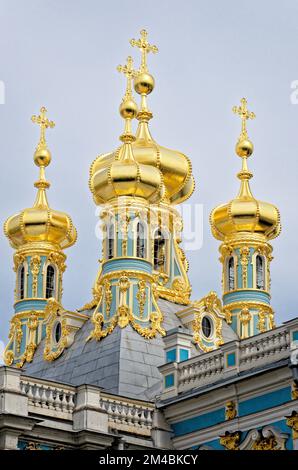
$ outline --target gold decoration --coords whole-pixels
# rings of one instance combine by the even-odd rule
[[[155,54],[156,53],[158,52],[158,48],[154,45],[150,45],[147,40],[148,35],[147,31],[144,29],[140,31],[141,38],[137,40],[133,39],[131,39],[130,44],[134,47],[136,47],[140,49],[141,53],[141,61],[140,72],[143,73],[148,72],[147,63],[147,54],[151,52]]]
[[[66,268],[65,259],[66,258],[64,254],[62,253],[52,251],[52,252],[49,253],[48,258],[48,262],[56,265],[62,274],[64,272]]]
[[[40,256],[39,255],[35,255],[31,257],[30,262],[30,268],[32,275],[32,296],[35,297],[37,296],[37,292],[38,276],[40,270],[41,260]]]
[[[219,347],[224,343],[222,335],[222,320],[224,315],[221,302],[217,295],[214,291],[210,291],[208,295],[203,298],[199,301],[193,302],[193,306],[197,309],[194,313],[193,330],[193,334],[194,340],[199,346],[202,351],[207,352],[211,351]],[[214,324],[214,331],[212,335],[208,339],[210,346],[207,346],[203,340],[202,335],[202,322],[204,315],[205,317],[206,312],[211,316]]]
[[[295,382],[293,382],[292,385],[291,394],[292,400],[297,400],[298,398],[298,384]]]
[[[143,317],[145,304],[146,302],[146,284],[144,280],[140,280],[138,283],[138,291],[136,297],[138,301],[139,307],[139,313],[141,320]]]
[[[227,431],[224,436],[221,436],[220,439],[220,444],[228,450],[239,450],[240,438],[240,432],[236,431],[238,432],[231,433]]]
[[[5,365],[10,366],[13,364],[14,358],[14,352],[12,350],[8,350],[4,352],[4,361]]]
[[[225,319],[228,324],[232,324],[232,313],[226,308],[223,309],[223,310],[225,317]]]
[[[252,450],[264,451],[271,450],[280,450],[277,442],[274,436],[269,436],[271,437],[261,437],[256,441],[254,443],[252,447]]]
[[[240,249],[241,260],[242,272],[242,276],[243,288],[246,288],[247,286],[247,271],[249,256],[250,252],[249,248],[245,246]]]
[[[104,319],[102,313],[95,311],[93,315],[91,320],[95,327],[86,340],[87,341],[94,339],[98,341],[112,332],[118,323],[121,328],[130,323],[132,326],[139,334],[147,339],[151,339],[155,337],[158,332],[161,336],[165,336],[166,332],[161,325],[163,318],[161,312],[155,312],[150,315],[151,328],[147,327],[142,327],[134,318],[131,312],[128,307],[123,305],[118,308],[117,312],[112,319],[110,323],[107,327],[103,329]]]
[[[123,328],[127,326],[129,322],[129,320],[131,316],[129,308],[128,309],[127,305],[120,305],[117,312],[118,318],[118,324],[120,328]]]
[[[236,405],[234,401],[230,401],[226,403],[225,408],[225,419],[228,420],[233,420],[237,415],[237,410]]]
[[[293,439],[298,439],[298,415],[297,411],[293,411],[291,415],[286,417],[287,418],[286,423],[292,430]]]
[[[245,305],[242,309],[240,314],[239,317],[241,324],[241,339],[244,339],[249,337],[249,331],[248,327],[252,317],[250,313],[249,308],[246,306]]]
[[[266,331],[266,314],[263,309],[260,309],[258,313],[258,322],[257,326],[258,330],[262,333]]]
[[[235,106],[233,107],[233,111],[234,113],[239,115],[241,119],[242,123],[241,132],[239,139],[239,141],[245,140],[249,138],[248,137],[246,126],[246,121],[249,119],[253,119],[256,117],[254,113],[247,110],[247,100],[244,98],[241,99],[241,104],[239,107]]]
[[[106,314],[107,318],[109,318],[112,299],[112,292],[110,283],[106,278],[103,283],[104,294],[106,309]]]
[[[39,444],[34,442],[30,442],[26,445],[25,450],[34,451],[38,451],[42,450]]]
[[[18,253],[15,253],[13,258],[14,262],[14,266],[13,270],[16,272],[18,271],[19,267],[19,266],[23,264],[26,258],[24,255],[17,252]]]
[[[274,315],[274,311],[271,309],[268,314],[269,322],[269,329],[273,329],[276,328],[275,320]]]

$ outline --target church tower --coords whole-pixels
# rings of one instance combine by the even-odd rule
[[[279,235],[281,229],[279,211],[274,205],[257,200],[251,192],[249,181],[253,175],[247,167],[247,158],[253,154],[253,145],[248,136],[246,126],[246,120],[255,118],[255,114],[247,110],[247,101],[243,98],[239,107],[234,107],[233,112],[239,115],[242,121],[242,128],[236,147],[236,153],[242,160],[242,169],[237,175],[241,182],[238,196],[226,204],[220,205],[213,210],[210,218],[212,232],[215,238],[222,241],[220,248],[220,260],[223,266],[222,275],[223,302],[226,319],[241,339],[243,339],[274,328],[274,313],[270,304],[270,263],[272,259],[272,248],[269,241]]]
[[[194,185],[189,158],[181,153],[161,147],[153,139],[148,128],[148,122],[153,116],[147,105],[147,95],[153,91],[155,82],[147,67],[147,53],[157,53],[157,47],[149,44],[146,31],[142,29],[140,40],[131,40],[131,45],[141,49],[141,65],[138,71],[134,70],[132,58],[128,57],[127,65],[118,67],[118,71],[123,72],[127,79],[126,91],[120,107],[120,114],[125,121],[124,133],[120,136],[121,146],[114,152],[101,155],[91,164],[89,184],[95,203],[102,206],[101,217],[104,236],[103,243],[103,259],[94,289],[94,303],[89,304],[90,308],[96,305],[93,317],[94,328],[89,339],[100,339],[113,331],[117,325],[122,328],[130,324],[139,334],[148,339],[155,337],[157,333],[165,335],[162,325],[163,317],[157,303],[159,297],[183,304],[188,304],[191,290],[187,275],[187,262],[183,252],[179,245],[181,241],[182,221],[175,205],[187,199],[192,193]],[[132,94],[132,82],[136,91],[141,97],[141,105],[139,111]],[[131,131],[131,120],[138,118],[139,124],[135,137]]]
[[[54,210],[49,207],[46,192],[50,185],[45,176],[45,169],[51,161],[51,154],[47,146],[45,132],[47,128],[52,128],[56,125],[46,117],[46,109],[42,107],[38,116],[32,116],[32,121],[40,126],[40,139],[34,154],[34,162],[39,168],[39,179],[34,185],[37,189],[37,194],[33,207],[25,209],[19,213],[8,218],[4,225],[4,231],[11,245],[15,249],[14,260],[14,270],[16,274],[15,302],[14,307],[15,311],[11,323],[8,345],[5,350],[4,357],[6,365],[14,364],[18,367],[22,367],[25,362],[31,362],[36,348],[45,334],[44,317],[44,312],[49,299],[55,299],[59,304],[62,296],[62,280],[66,257],[64,253],[64,249],[74,244],[77,237],[76,231],[69,216],[63,212]]]

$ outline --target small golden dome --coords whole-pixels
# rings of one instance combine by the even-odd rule
[[[240,190],[238,196],[227,203],[217,207],[211,212],[210,221],[213,236],[218,239],[224,241],[242,233],[251,233],[263,236],[268,240],[272,239],[278,236],[281,230],[280,219],[280,215],[278,209],[272,204],[257,200],[251,193],[249,182],[253,175],[249,170],[247,166],[247,159],[253,152],[253,144],[248,138],[246,128],[246,120],[255,118],[254,113],[249,112],[246,107],[246,101],[243,97],[240,108],[234,107],[233,111],[241,116],[242,120],[242,127],[241,134],[236,145],[236,154],[242,158],[242,169],[237,175],[241,182]]]
[[[32,208],[28,208],[23,210],[19,213],[12,216],[7,219],[4,225],[4,233],[8,238],[12,247],[18,249],[27,244],[33,242],[44,242],[52,244],[62,249],[66,248],[74,244],[77,238],[77,233],[70,217],[63,212],[53,210],[49,207],[46,194],[46,190],[51,184],[45,179],[45,167],[51,162],[51,154],[47,147],[45,136],[45,129],[49,127],[54,127],[54,123],[46,118],[46,108],[41,108],[39,116],[33,116],[32,121],[40,125],[41,129],[41,133],[40,140],[34,155],[34,162],[40,169],[40,173],[39,180],[34,184],[38,190],[35,202]]]

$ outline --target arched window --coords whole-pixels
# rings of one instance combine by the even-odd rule
[[[23,264],[19,269],[18,282],[19,299],[24,299],[25,293],[25,269]]]
[[[142,222],[138,222],[137,225],[137,229],[136,248],[136,256],[140,258],[146,258],[147,253],[146,252],[146,241],[145,237],[146,237],[144,224]]]
[[[265,288],[265,278],[264,263],[264,259],[262,256],[258,255],[256,257],[256,288],[259,289],[264,290]]]
[[[108,259],[110,259],[114,257],[114,226],[111,222],[108,227],[107,234],[107,255]]]
[[[53,266],[52,265],[48,265],[50,266],[47,266],[46,275],[46,298],[50,298],[55,296],[55,270]]]
[[[154,269],[159,271],[164,272],[165,268],[165,251],[166,241],[164,236],[160,230],[158,229],[155,234],[154,239]]]
[[[232,256],[228,258],[227,268],[228,282],[228,290],[230,291],[235,289],[235,268],[234,257]]]

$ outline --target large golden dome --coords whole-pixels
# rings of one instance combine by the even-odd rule
[[[147,52],[157,52],[158,48],[148,43],[146,30],[141,30],[141,40],[131,40],[131,45],[139,48],[143,54],[140,68],[137,72],[131,69],[132,59],[127,60],[131,62],[126,67],[119,66],[118,70],[126,74],[130,82],[134,79],[134,89],[141,97],[141,109],[132,117],[137,117],[139,123],[135,139],[130,140],[136,169],[131,172],[132,180],[128,185],[125,181],[125,173],[130,173],[130,167],[123,167],[124,172],[122,177],[120,167],[115,162],[119,161],[122,150],[120,148],[113,152],[101,155],[93,162],[90,172],[90,187],[96,203],[106,202],[109,198],[121,195],[130,187],[129,192],[146,198],[150,202],[158,202],[160,190],[153,189],[159,186],[158,172],[160,173],[163,183],[163,201],[175,204],[181,203],[190,197],[194,190],[195,186],[190,159],[181,152],[169,149],[158,144],[150,134],[148,123],[152,115],[147,106],[147,95],[153,91],[155,83],[154,78],[148,71],[147,64]],[[139,183],[135,185],[133,175],[136,171],[141,172],[137,168],[141,169],[142,179]],[[125,98],[132,104],[131,90]],[[109,187],[107,180],[108,175],[112,176]],[[116,179],[117,185],[113,184]]]
[[[4,225],[4,231],[9,240],[12,247],[17,249],[29,243],[36,242],[46,242],[58,246],[61,250],[74,244],[77,238],[77,233],[70,217],[66,213],[54,210],[49,207],[46,194],[46,190],[50,185],[45,176],[45,167],[51,162],[51,154],[46,144],[44,132],[47,127],[54,127],[54,123],[46,118],[46,108],[41,108],[39,117],[33,116],[32,120],[41,126],[41,135],[40,140],[34,155],[35,164],[40,168],[40,178],[34,185],[38,190],[35,202],[33,207],[25,209],[7,219]]]
[[[138,111],[137,106],[132,96],[131,83],[132,78],[136,72],[132,68],[133,62],[130,56],[127,60],[127,65],[118,67],[118,70],[124,73],[127,78],[127,86],[125,95],[120,106],[120,114],[125,120],[125,128],[124,132],[120,137],[122,144],[119,149],[112,153],[99,156],[91,165],[90,172],[89,186],[96,204],[103,204],[121,196],[134,197],[140,197],[145,199],[151,203],[158,203],[164,195],[164,191],[163,176],[160,170],[154,165],[145,165],[137,161],[133,151],[132,144],[135,140],[131,130],[131,120],[135,118]]]
[[[258,200],[253,196],[250,188],[249,181],[253,176],[247,166],[247,158],[253,153],[253,145],[248,138],[245,123],[246,119],[255,117],[253,113],[248,112],[246,106],[246,101],[243,97],[241,101],[241,107],[232,109],[242,117],[242,131],[239,139],[236,145],[236,152],[238,156],[242,158],[242,169],[237,175],[241,182],[240,190],[238,196],[230,201],[215,208],[211,213],[210,220],[212,232],[215,238],[222,240],[227,240],[236,235],[242,233],[252,233],[265,236],[267,240],[275,238],[279,235],[281,228],[279,210],[272,204]]]

